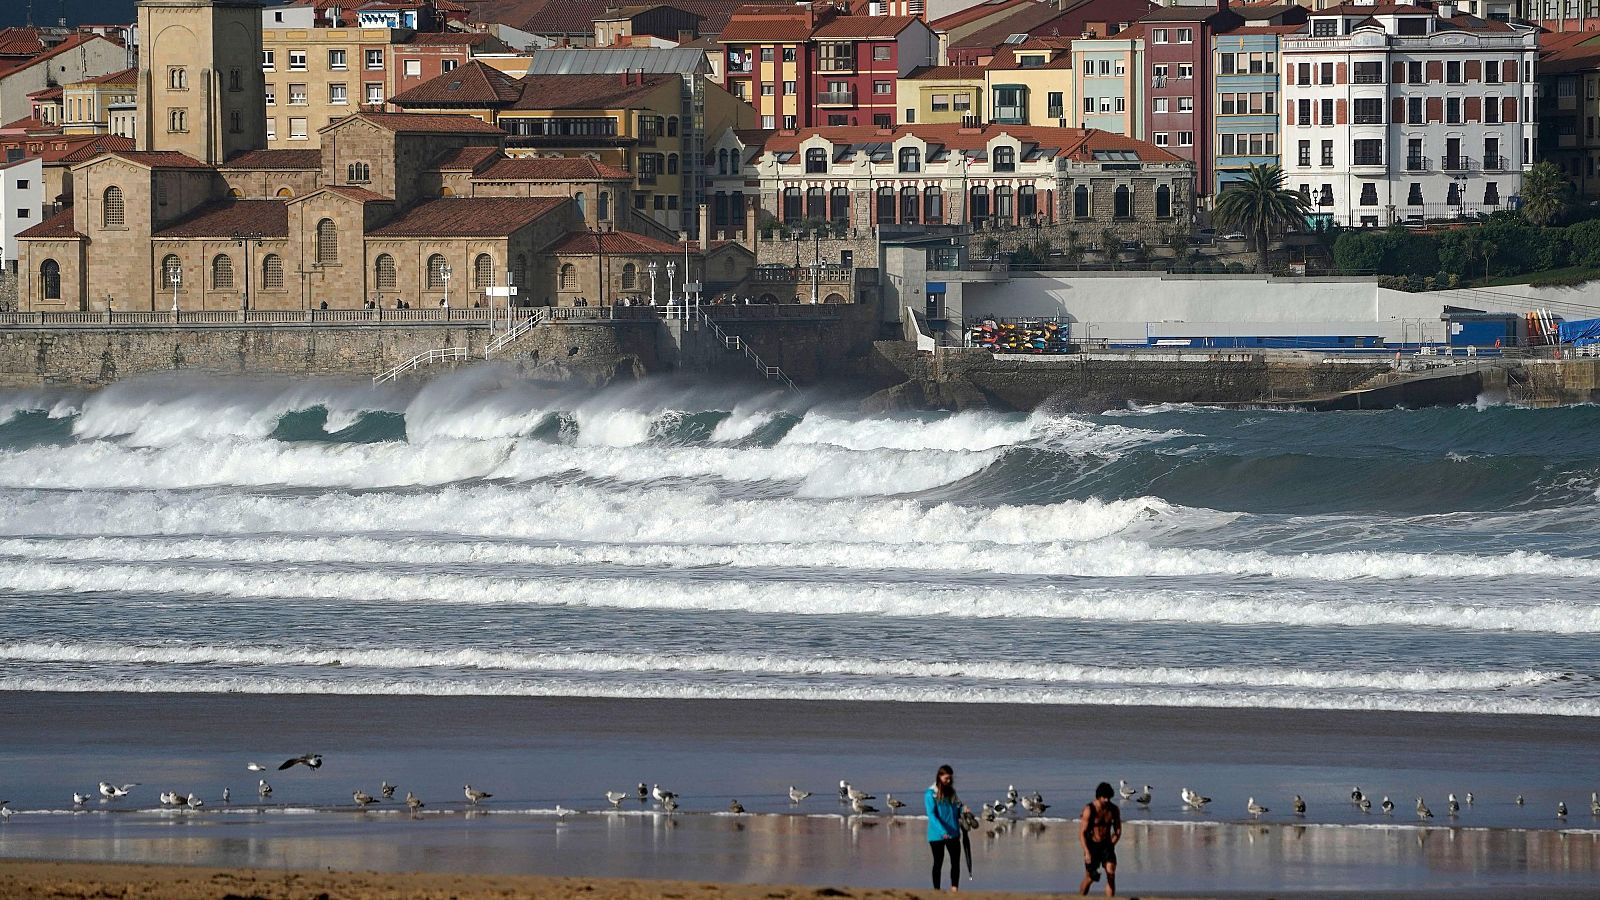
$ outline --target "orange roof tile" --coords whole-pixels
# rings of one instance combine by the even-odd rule
[[[413,207],[392,221],[370,232],[373,237],[428,237],[437,236],[486,237],[507,236],[548,215],[570,201],[563,197],[543,198],[446,198],[429,201]]]
[[[628,254],[683,254],[685,244],[669,242],[640,234],[622,231],[605,232],[572,232],[552,244],[546,251],[559,255]],[[691,252],[698,253],[698,246],[691,243]]]
[[[68,206],[38,224],[20,232],[15,236],[20,239],[35,238],[43,239],[60,238],[80,238],[84,235],[75,231],[73,211],[72,207]]]
[[[313,169],[321,169],[321,150],[281,149],[268,149],[245,151],[237,154],[226,161],[221,168],[238,169],[290,170]]]
[[[99,155],[113,155],[129,161],[152,168],[181,168],[186,169],[195,168],[204,169],[212,167],[181,152],[169,151],[109,150]]]
[[[482,181],[558,181],[599,180],[632,181],[632,174],[623,169],[600,163],[587,158],[513,158],[498,160],[477,176]]]
[[[503,130],[473,116],[438,114],[366,112],[359,112],[319,129],[319,133],[336,127],[356,117],[395,133],[438,134],[461,133],[503,135]]]
[[[520,80],[477,60],[472,60],[467,63],[391,97],[391,102],[401,106],[429,106],[450,105],[474,107],[490,106],[514,102],[522,95],[524,86]]]
[[[235,234],[247,234],[264,237],[288,237],[287,202],[279,199],[228,199],[204,206],[177,222],[152,234],[158,238],[229,237]]]
[[[839,16],[817,27],[812,34],[813,38],[832,39],[853,39],[858,40],[877,39],[890,40],[920,20],[913,16]]]

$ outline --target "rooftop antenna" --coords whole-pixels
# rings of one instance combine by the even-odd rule
[[[33,0],[28,0],[26,16],[26,27],[33,28]]]

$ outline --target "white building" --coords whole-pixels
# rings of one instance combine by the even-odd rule
[[[8,275],[17,272],[17,233],[42,222],[44,197],[42,161],[36,156],[10,162],[0,163],[0,265]]]
[[[1524,172],[1535,161],[1537,32],[1534,27],[1466,16],[1449,3],[1403,0],[1396,2],[1348,3],[1310,12],[1305,34],[1282,37],[1284,109],[1281,148],[1288,185],[1307,194],[1319,219],[1356,227],[1470,215],[1514,205]]]

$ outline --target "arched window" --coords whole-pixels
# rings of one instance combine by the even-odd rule
[[[1019,217],[1030,217],[1038,214],[1037,192],[1036,187],[1032,185],[1024,185],[1017,189],[1017,209]]]
[[[1001,186],[995,189],[995,218],[1002,222],[1009,223],[1014,221],[1015,213],[1013,198],[1013,189],[1009,186]]]
[[[892,187],[885,185],[878,188],[876,195],[877,218],[879,223],[890,224],[895,223],[895,209],[896,205],[895,192]]]
[[[562,290],[571,290],[576,288],[576,271],[574,265],[568,263],[561,266],[559,272],[559,288]]]
[[[921,159],[919,149],[914,147],[904,147],[899,150],[898,167],[899,172],[906,173],[916,173],[921,171]]]
[[[474,288],[478,290],[485,290],[493,284],[494,270],[493,259],[487,254],[479,254],[474,261]]]
[[[924,191],[924,222],[931,224],[937,224],[942,223],[942,189],[938,186],[929,186]]]
[[[1002,146],[994,148],[993,165],[993,172],[1014,172],[1016,168],[1015,155],[1015,149],[1008,146]]]
[[[782,213],[784,224],[797,224],[802,217],[800,188],[796,187],[786,187],[783,192]]]
[[[717,152],[717,170],[718,174],[728,174],[728,151],[725,149],[719,149]]]
[[[351,184],[361,184],[370,182],[370,167],[368,163],[362,162],[352,162],[347,167],[347,182]]]
[[[830,211],[829,218],[837,226],[847,226],[850,219],[850,196],[848,188],[842,187],[833,187],[830,198]]]
[[[280,198],[292,198],[294,194],[293,190],[286,186],[284,187],[280,187],[276,192],[276,196]]]
[[[43,299],[57,300],[61,299],[61,288],[60,265],[53,259],[45,259],[40,267],[40,285]]]
[[[283,262],[280,256],[276,254],[268,254],[264,259],[262,265],[262,289],[267,290],[282,290],[284,286]]]
[[[105,189],[103,196],[103,226],[118,228],[125,226],[125,211],[124,196],[120,187],[113,185]]]
[[[220,253],[212,259],[211,273],[212,289],[217,290],[231,290],[234,285],[234,273],[231,257]]]
[[[1085,218],[1090,215],[1089,194],[1087,186],[1080,184],[1073,189],[1073,217],[1078,218]]]
[[[169,254],[163,259],[161,267],[163,283],[169,290],[176,282],[182,290],[181,273],[181,264],[177,256]]]
[[[600,191],[598,205],[598,220],[605,221],[611,219],[610,200],[610,191]]]
[[[989,196],[988,187],[979,185],[971,191],[969,221],[976,223],[981,223],[989,218]]]
[[[1114,192],[1114,208],[1113,213],[1114,217],[1121,218],[1131,217],[1132,211],[1132,199],[1130,189],[1125,185],[1119,185]]]
[[[666,136],[677,136],[679,121],[677,117],[669,117],[666,122]]]
[[[316,263],[327,264],[338,263],[338,247],[336,227],[331,219],[321,219],[316,228]]]
[[[1159,185],[1155,193],[1155,213],[1158,218],[1166,218],[1172,216],[1171,190],[1167,185]]]
[[[916,224],[919,220],[919,206],[920,192],[917,187],[907,185],[900,190],[900,221],[905,224]]]
[[[805,163],[805,173],[810,174],[825,174],[828,170],[828,154],[826,149],[813,147],[806,150]]]
[[[429,289],[444,289],[446,285],[445,273],[447,268],[444,257],[439,254],[432,254],[427,261],[427,284]]]
[[[584,192],[579,191],[572,195],[580,217],[586,216],[586,198]]]
[[[187,110],[180,108],[170,109],[169,118],[169,132],[187,132]]]
[[[169,67],[169,89],[182,90],[187,89],[186,69],[182,67]]]
[[[228,196],[232,199],[242,199],[244,195],[242,191],[236,187],[230,187],[228,191]]]
[[[677,154],[669,154],[667,157],[667,174],[677,174],[679,162],[679,158]]]
[[[826,198],[826,190],[821,187],[812,187],[807,189],[806,212],[807,218],[820,221],[827,219]]]
[[[390,254],[384,253],[377,257],[374,264],[374,280],[376,291],[395,291],[397,287],[397,273],[394,259]]]
[[[634,263],[626,263],[623,268],[621,278],[621,288],[624,290],[633,290],[637,289],[637,269]]]

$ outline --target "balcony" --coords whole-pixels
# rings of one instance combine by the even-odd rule
[[[1376,167],[1380,168],[1386,165],[1385,160],[1382,154],[1375,155],[1357,155],[1353,157],[1352,164],[1353,167]]]
[[[856,72],[857,64],[853,58],[825,58],[819,59],[819,71],[826,72],[845,73]]]
[[[1405,171],[1412,172],[1425,172],[1431,170],[1431,162],[1428,158],[1420,156],[1408,156],[1405,161]]]
[[[1442,157],[1441,166],[1441,171],[1468,171],[1472,169],[1472,162],[1470,158],[1465,156],[1456,155]]]
[[[852,106],[856,104],[855,93],[852,89],[842,91],[826,91],[818,93],[816,101],[818,106]]]
[[[994,107],[992,121],[999,124],[1027,124],[1027,112],[1024,106],[998,106]]]
[[[1167,76],[1161,75],[1153,75],[1151,81],[1152,87],[1160,88],[1167,86]]]
[[[1051,106],[1047,108],[1047,118],[1058,119],[1064,117],[1064,108],[1061,106]]]
[[[1510,167],[1506,157],[1499,155],[1486,155],[1483,159],[1481,168],[1485,171],[1507,171]]]
[[[653,185],[657,184],[657,173],[653,171],[640,171],[636,177],[637,183],[641,185]]]
[[[1383,114],[1379,114],[1358,114],[1353,117],[1354,124],[1359,125],[1375,125],[1384,124]]]
[[[1356,74],[1353,78],[1353,83],[1358,84],[1383,84],[1384,80],[1382,74],[1373,75],[1367,74]]]

